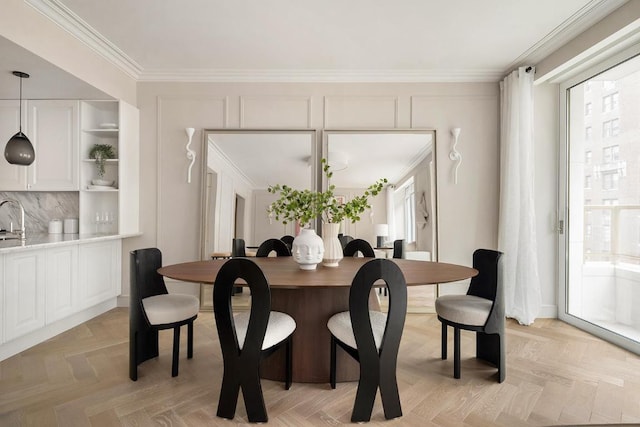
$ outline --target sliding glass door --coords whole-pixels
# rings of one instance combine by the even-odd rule
[[[561,91],[564,102],[565,148],[561,176],[565,181],[560,204],[564,206],[565,227],[561,236],[561,281],[565,285],[560,294],[560,318],[640,354],[640,57],[635,56],[606,64],[562,86]]]

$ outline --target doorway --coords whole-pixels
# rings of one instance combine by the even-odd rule
[[[561,239],[561,285],[559,315],[561,319],[635,352],[640,354],[640,313],[636,308],[640,300],[640,123],[637,119],[640,109],[640,57],[635,56],[613,64],[605,64],[599,69],[592,70],[591,74],[561,88],[566,107],[565,159],[562,163],[564,185],[561,203],[565,212],[566,227]]]

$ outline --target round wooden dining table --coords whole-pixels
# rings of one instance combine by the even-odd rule
[[[291,256],[250,258],[263,270],[271,289],[271,309],[287,313],[295,319],[297,325],[293,337],[293,381],[317,383],[329,381],[330,349],[330,335],[326,326],[329,318],[336,313],[349,310],[349,292],[352,281],[359,268],[372,258],[345,257],[338,267],[326,267],[319,264],[316,270],[301,270]],[[469,267],[447,263],[397,259],[392,259],[400,268],[408,286],[429,285],[459,281],[475,276],[479,271]],[[209,284],[214,284],[219,269],[227,260],[219,259],[169,265],[159,269],[158,273],[166,277],[181,281]],[[284,380],[284,355],[278,351],[261,363],[261,374],[265,379]],[[337,363],[337,381],[356,381],[360,372],[357,363],[345,353],[339,351]]]

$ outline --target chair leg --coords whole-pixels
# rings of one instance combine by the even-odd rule
[[[292,335],[287,339],[286,348],[285,366],[286,372],[286,376],[285,389],[288,390],[290,389],[292,382],[292,348],[293,344]]]
[[[172,377],[176,377],[178,374],[179,349],[180,339],[180,326],[176,326],[174,329],[173,351],[172,362]]]
[[[192,321],[188,323],[188,329],[187,348],[187,358],[190,359],[193,357],[193,321]]]
[[[336,343],[335,339],[332,334],[331,339],[331,343],[330,354],[331,352],[330,361],[330,384],[332,389],[336,389],[336,368],[337,370],[336,363],[337,362],[336,355]]]
[[[441,359],[446,361],[447,357],[447,326],[443,321],[441,329],[442,330],[441,337]]]
[[[137,338],[138,334],[137,331],[133,331],[130,335],[129,362],[129,376],[132,381],[137,381]]]
[[[454,326],[454,378],[460,379],[460,357],[461,359],[460,352],[460,329]]]

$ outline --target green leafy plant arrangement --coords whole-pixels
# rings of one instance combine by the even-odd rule
[[[115,159],[115,152],[113,146],[106,144],[96,144],[89,151],[89,159],[95,159],[96,166],[99,178],[102,179],[105,173],[105,159]]]
[[[285,224],[298,221],[301,226],[309,225],[313,219],[319,216],[324,223],[340,223],[343,219],[347,219],[354,223],[360,220],[360,216],[366,209],[371,207],[367,201],[370,196],[374,197],[380,193],[388,181],[384,178],[378,180],[367,188],[363,194],[345,203],[340,203],[334,196],[335,185],[330,184],[325,192],[313,192],[309,190],[297,190],[285,185],[274,185],[268,187],[268,192],[280,195],[279,199],[272,203],[267,210],[271,214],[275,215],[275,219]],[[333,174],[327,161],[323,158],[321,162],[325,176],[329,182]]]

